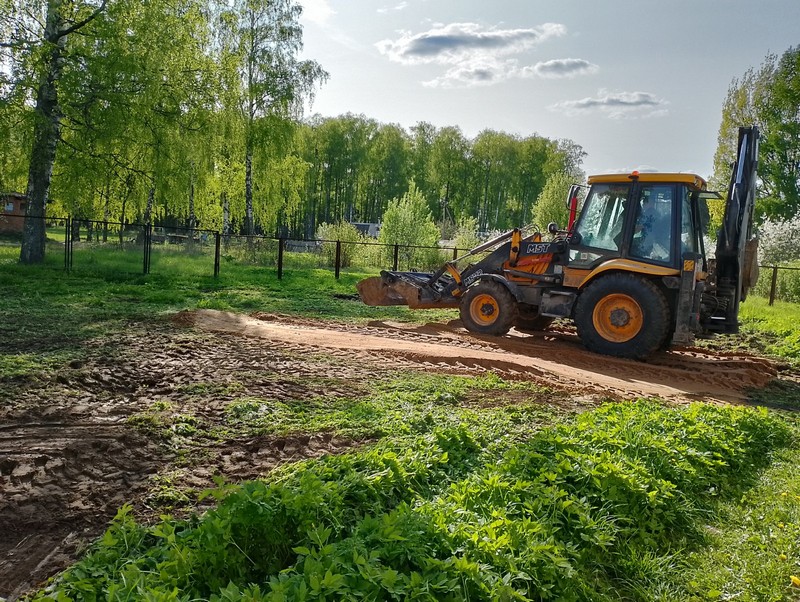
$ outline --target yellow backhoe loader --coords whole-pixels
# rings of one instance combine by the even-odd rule
[[[570,219],[566,230],[550,224],[548,241],[539,232],[525,237],[518,228],[483,244],[432,273],[381,271],[381,276],[360,281],[357,288],[366,305],[406,305],[412,308],[458,308],[466,329],[480,334],[503,335],[513,326],[520,330],[542,330],[555,318],[571,318],[584,345],[593,352],[641,360],[670,344],[688,345],[698,333],[737,333],[739,305],[757,278],[757,241],[752,235],[758,149],[758,128],[740,128],[737,154],[713,260],[707,258],[703,237],[708,228],[708,198],[721,196],[708,191],[705,179],[689,173],[639,173],[599,175],[588,178],[588,190],[578,216],[580,185],[574,185],[569,192]],[[486,256],[472,265],[468,260],[482,254]]]

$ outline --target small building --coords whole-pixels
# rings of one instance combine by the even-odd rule
[[[0,193],[0,233],[20,233],[23,231],[24,221],[27,205],[27,196],[21,193],[9,192],[7,193]]]
[[[374,238],[377,238],[380,232],[381,227],[381,223],[368,223],[350,222],[362,235]]]

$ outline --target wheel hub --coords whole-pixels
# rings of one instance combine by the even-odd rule
[[[592,316],[594,327],[598,334],[608,341],[616,343],[624,343],[636,337],[644,326],[644,317],[642,309],[636,299],[629,295],[622,293],[612,293],[602,298],[595,307]]]
[[[499,315],[499,306],[498,302],[492,295],[486,294],[480,294],[474,298],[470,305],[470,313],[473,320],[477,323],[485,325],[491,324],[497,320]]]
[[[626,326],[630,322],[631,316],[626,310],[621,308],[613,309],[610,316],[610,323],[614,326],[620,328]]]

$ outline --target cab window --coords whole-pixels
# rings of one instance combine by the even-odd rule
[[[630,256],[660,262],[671,262],[673,199],[674,189],[673,185],[642,184],[635,207],[636,214],[630,249]]]
[[[625,206],[630,190],[630,184],[595,184],[592,188],[589,196],[586,200],[576,230],[580,234],[582,245],[607,250],[616,251],[620,250],[625,214]]]

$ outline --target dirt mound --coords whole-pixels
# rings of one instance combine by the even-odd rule
[[[505,377],[529,379],[578,392],[591,392],[623,397],[659,397],[670,400],[685,401],[698,399],[725,402],[744,401],[748,389],[763,387],[777,376],[777,367],[768,360],[742,355],[719,354],[694,348],[675,349],[658,354],[646,362],[607,357],[586,351],[576,336],[566,330],[530,335],[513,332],[503,337],[482,337],[469,333],[456,322],[440,325],[429,324],[422,326],[385,322],[374,322],[364,326],[332,323],[316,324],[308,320],[296,320],[260,315],[248,316],[212,310],[202,310],[180,317],[184,322],[193,314],[195,327],[217,332],[224,332],[267,340],[270,345],[291,346],[298,349],[324,349],[329,353],[390,365],[407,365],[456,372],[492,371]]]

